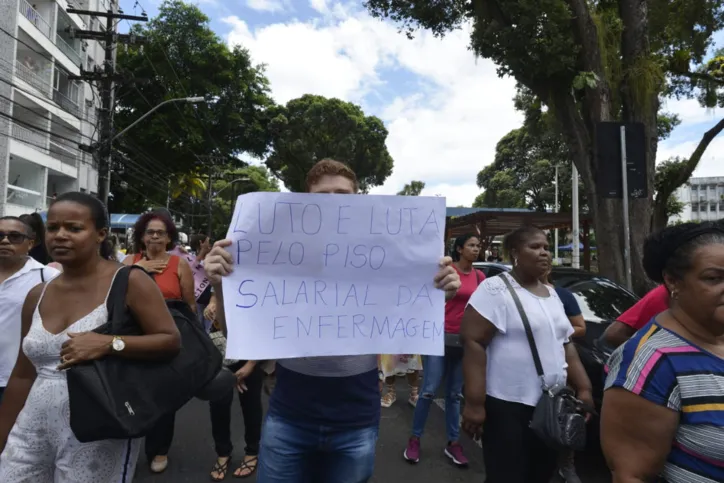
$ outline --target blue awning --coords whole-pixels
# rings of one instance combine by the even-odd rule
[[[136,222],[141,215],[139,214],[110,214],[111,221],[111,229],[125,229],[133,227]],[[47,212],[43,210],[40,214],[43,220],[46,221],[47,217]]]
[[[141,215],[139,214],[111,214],[111,228],[120,229],[125,229],[133,227]]]
[[[572,251],[573,249],[573,245],[572,243],[567,245],[559,246],[559,251]],[[581,243],[579,243],[579,248],[581,251],[584,250],[584,245]],[[596,247],[590,247],[591,250],[596,250]]]

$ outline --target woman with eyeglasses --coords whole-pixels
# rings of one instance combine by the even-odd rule
[[[196,305],[193,274],[189,265],[183,258],[168,253],[178,242],[178,232],[171,218],[165,212],[155,211],[143,214],[135,224],[133,232],[133,242],[138,251],[135,255],[126,257],[123,262],[126,265],[136,265],[141,267],[153,277],[166,300],[184,300],[195,314]],[[146,435],[145,451],[153,473],[160,473],[166,470],[168,465],[168,453],[174,436],[175,414],[172,413],[161,418],[154,429]]]

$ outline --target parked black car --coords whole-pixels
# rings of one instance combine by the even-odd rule
[[[582,362],[592,383],[594,400],[599,410],[603,392],[603,368],[611,351],[599,342],[601,336],[610,323],[636,303],[639,299],[636,295],[611,280],[594,273],[567,267],[554,267],[551,274],[554,285],[568,289],[573,293],[581,309],[587,328],[585,337],[574,342]],[[491,277],[512,269],[510,265],[486,262],[478,262],[473,265],[485,273],[486,277]]]

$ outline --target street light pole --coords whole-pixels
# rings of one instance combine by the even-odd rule
[[[580,251],[579,228],[579,178],[578,171],[574,163],[572,166],[572,222],[573,226],[572,255],[572,267],[577,269],[580,268]]]
[[[130,130],[151,114],[160,108],[167,104],[176,102],[180,102],[197,103],[202,102],[206,99],[203,97],[188,97],[184,98],[180,98],[170,99],[162,102],[151,109],[123,130],[117,134],[111,139],[111,143],[119,138]]]
[[[559,167],[557,164],[555,167],[555,214],[559,213]],[[559,231],[556,227],[554,234],[554,262],[558,264],[559,250]]]
[[[107,206],[110,189],[111,171],[110,167],[111,147],[114,141],[126,133],[151,114],[164,105],[174,102],[182,102],[197,103],[206,100],[202,97],[188,97],[166,100],[151,109],[130,125],[107,141],[103,140],[98,148],[98,171],[99,175],[98,198]]]
[[[212,213],[213,201],[212,194],[213,196],[212,185],[212,172],[210,172],[209,175],[208,203],[208,236],[211,236],[212,226]],[[241,177],[233,180],[216,193],[216,197],[217,196],[237,182],[246,182],[251,181],[249,177]]]

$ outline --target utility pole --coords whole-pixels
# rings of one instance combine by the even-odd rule
[[[213,181],[213,164],[209,171],[208,188],[208,231],[207,236],[212,238],[212,219],[213,211],[212,213],[213,201],[213,189],[212,185]]]
[[[98,198],[107,205],[110,188],[111,154],[111,143],[113,135],[114,83],[122,79],[116,72],[114,52],[118,43],[131,44],[143,41],[140,37],[129,34],[116,34],[114,20],[148,21],[147,15],[139,16],[117,13],[110,9],[105,12],[68,8],[66,12],[82,15],[105,17],[106,21],[105,33],[89,30],[71,30],[74,38],[95,40],[104,43],[105,56],[103,68],[97,71],[86,71],[80,66],[81,72],[80,76],[69,76],[70,80],[97,81],[100,85],[101,96],[100,129],[100,139],[91,149],[97,159],[98,171]]]

